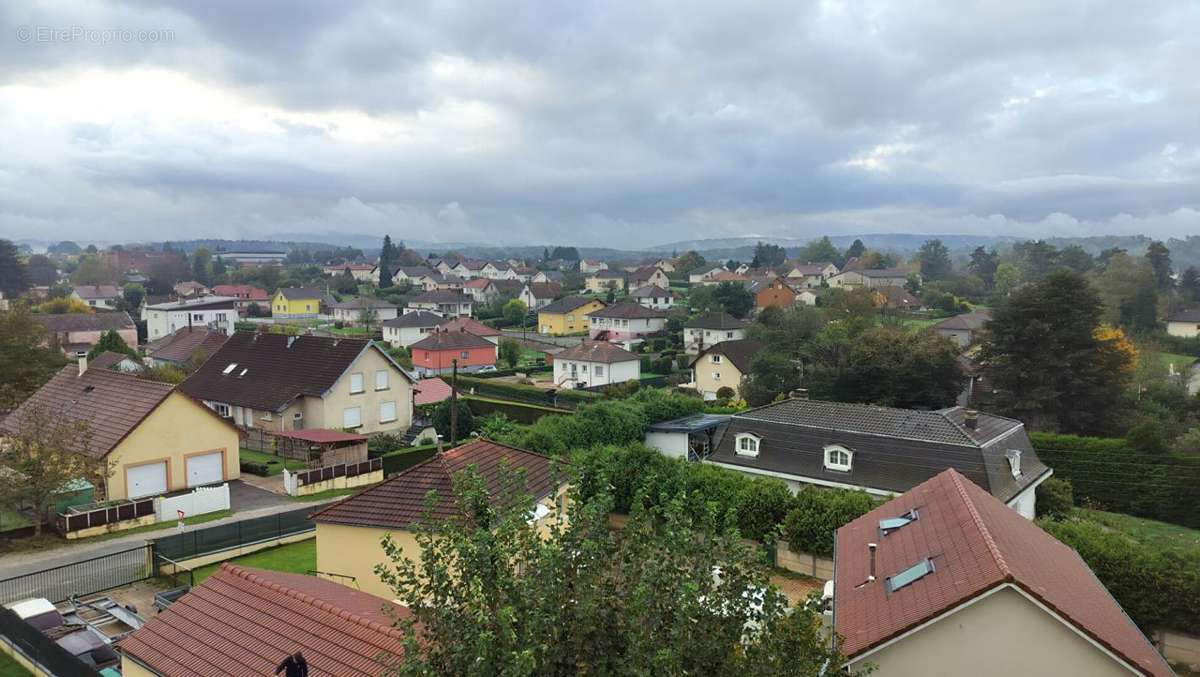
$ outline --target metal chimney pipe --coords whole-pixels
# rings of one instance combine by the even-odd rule
[[[868,543],[869,555],[869,571],[868,582],[874,582],[876,577],[875,575],[876,571],[876,557],[877,543]]]

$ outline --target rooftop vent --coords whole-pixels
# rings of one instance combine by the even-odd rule
[[[979,413],[977,410],[969,409],[965,413],[964,424],[967,429],[974,430],[978,427],[978,417]]]
[[[927,558],[891,577],[886,580],[887,585],[886,587],[889,594],[897,591],[919,580],[925,576],[935,571],[932,559]]]
[[[286,343],[286,348],[290,349],[295,341],[297,337],[293,336],[289,336]],[[336,341],[335,344],[336,346]]]

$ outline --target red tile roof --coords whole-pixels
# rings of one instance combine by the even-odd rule
[[[500,336],[501,332],[477,320],[467,317],[460,316],[446,322],[439,327],[439,331],[452,332],[462,330],[479,337]]]
[[[835,629],[844,638],[843,653],[856,656],[1003,584],[1013,584],[1062,617],[1069,624],[1148,675],[1171,675],[1172,671],[1076,553],[951,468],[839,529],[836,536]],[[925,559],[931,558],[935,571],[889,594],[886,579]],[[880,535],[880,519],[898,517],[915,508],[919,518],[886,535]],[[870,572],[868,543],[876,543],[876,581],[863,585]]]
[[[584,341],[580,344],[569,348],[553,355],[553,360],[571,360],[602,363],[609,364],[621,362],[638,361],[639,357],[615,344],[604,341]]]
[[[213,355],[223,346],[228,337],[224,332],[213,330],[203,327],[185,327],[178,330],[173,334],[155,342],[148,354],[153,359],[175,362],[185,362],[198,350],[202,350],[207,357]]]
[[[452,482],[453,476],[472,465],[483,479],[493,496],[504,488],[501,468],[505,463],[510,470],[525,470],[524,491],[536,500],[551,494],[560,483],[559,473],[555,471],[555,460],[542,455],[482,439],[477,439],[459,447],[445,451],[390,478],[384,482],[314,513],[309,517],[316,522],[391,529],[405,529],[424,518],[427,494],[433,489],[437,496],[432,512],[433,520],[454,518],[458,513]]]
[[[414,405],[418,406],[422,405],[438,403],[450,397],[451,391],[450,385],[438,377],[421,379],[415,386]]]
[[[252,301],[269,301],[270,297],[266,290],[249,285],[230,285],[217,285],[212,288],[214,294],[220,296],[229,296]]]
[[[217,675],[271,675],[282,660],[293,653],[303,652],[311,675],[379,675],[383,670],[380,654],[401,654],[403,633],[392,626],[395,618],[408,617],[408,609],[381,598],[317,577],[238,567],[228,563],[119,644],[120,651],[162,674],[178,677]]]
[[[438,330],[428,334],[423,338],[410,346],[410,350],[443,351],[457,351],[475,348],[495,348],[495,345],[486,339],[466,331],[442,331],[440,325]]]

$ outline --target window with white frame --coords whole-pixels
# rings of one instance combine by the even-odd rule
[[[826,469],[841,471],[851,471],[852,463],[853,452],[845,447],[840,445],[829,445],[824,448],[824,465]]]
[[[353,373],[350,377],[350,386],[349,390],[351,394],[363,393],[364,389],[363,373]]]
[[[722,355],[716,354],[712,354],[714,355],[710,355],[710,362],[714,364],[720,364],[722,361]]]
[[[753,433],[740,433],[735,436],[735,450],[737,455],[755,457],[758,455],[760,446],[761,438]]]
[[[361,416],[361,408],[356,406],[345,408],[343,414],[343,428],[355,428],[362,425]]]
[[[1005,454],[1007,460],[1010,466],[1011,473],[1014,478],[1018,478],[1022,475],[1021,468],[1021,451],[1014,449],[1009,449]]]
[[[391,422],[397,419],[396,401],[386,401],[380,403],[379,418],[379,422],[384,423]]]
[[[217,403],[213,403],[212,406],[213,410],[221,417],[230,417],[230,409],[227,404]]]
[[[375,377],[375,390],[387,390],[389,387],[389,375],[387,370],[377,370]]]
[[[603,376],[604,372],[604,367],[600,365],[596,365],[594,368],[594,375],[598,377]]]

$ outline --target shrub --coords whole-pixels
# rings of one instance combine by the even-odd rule
[[[1073,489],[1070,481],[1065,479],[1051,477],[1038,486],[1036,490],[1036,504],[1037,516],[1064,517],[1069,515],[1074,503]]]
[[[376,433],[369,438],[368,443],[368,457],[374,458],[404,447],[402,436],[394,433]]]
[[[784,518],[783,535],[791,550],[828,557],[833,555],[834,535],[837,529],[875,507],[875,502],[866,492],[805,487],[795,496],[795,506]]]
[[[451,439],[451,400],[447,399],[438,404],[432,415],[432,423],[435,429],[448,443]],[[458,399],[457,440],[465,439],[474,430],[473,413],[466,399]]]
[[[676,366],[678,370],[683,370],[687,369],[689,364],[690,356],[684,353],[685,354],[678,354],[675,359],[676,361]]]
[[[736,393],[730,386],[721,386],[716,392],[716,396],[718,400],[724,400],[728,401],[734,397]]]
[[[259,476],[265,477],[270,475],[271,471],[270,464],[246,461],[242,461],[240,464],[240,468],[241,472],[248,473]]]
[[[650,373],[652,370],[652,361],[650,357],[646,356],[640,358],[640,369],[641,373]]]

